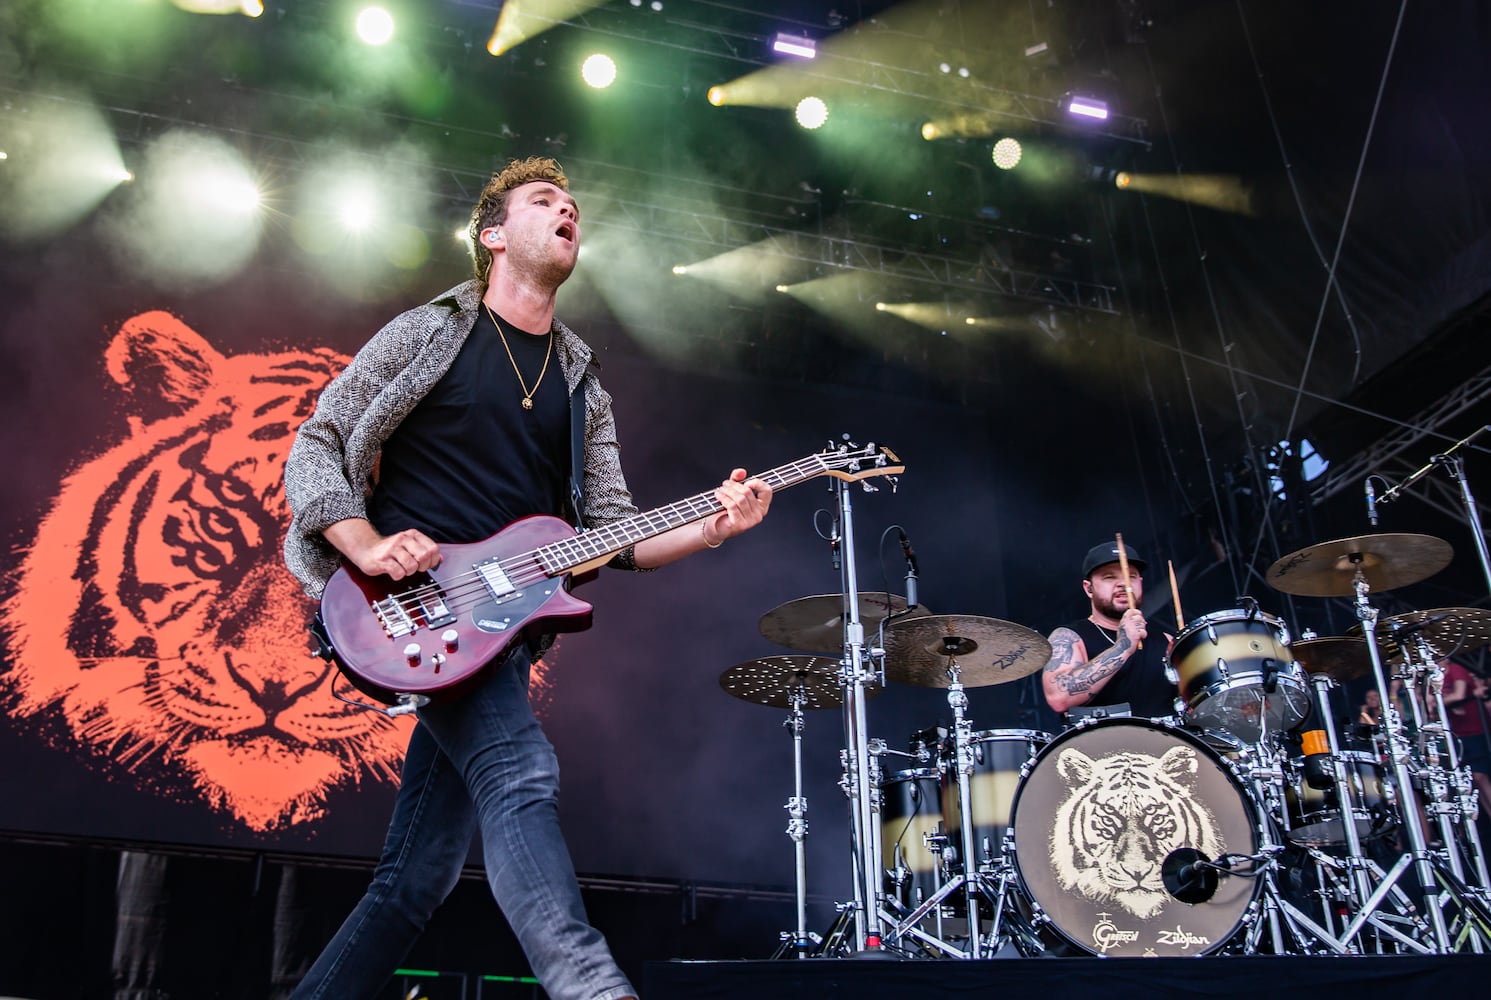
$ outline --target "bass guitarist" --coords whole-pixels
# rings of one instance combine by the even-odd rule
[[[589,346],[554,316],[557,292],[578,262],[580,211],[559,164],[545,157],[511,162],[487,183],[468,223],[477,275],[385,325],[326,390],[297,435],[286,465],[286,491],[293,518],[285,550],[287,565],[315,598],[344,561],[368,576],[399,580],[440,566],[442,544],[484,540],[524,516],[570,512],[591,529],[637,514],[621,470],[610,397],[600,386]],[[437,906],[456,884],[474,833],[481,835],[489,885],[546,993],[557,1000],[618,1000],[636,994],[588,919],[557,817],[557,759],[527,700],[528,670],[544,639],[520,640],[455,696],[438,697],[419,708],[383,853],[368,890],[293,994],[294,998],[371,998],[388,982]],[[761,522],[771,502],[771,486],[737,468],[715,491],[719,512],[635,543],[609,560],[617,568],[646,571],[719,544]]]

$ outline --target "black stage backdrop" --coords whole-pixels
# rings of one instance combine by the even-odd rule
[[[289,436],[328,377],[401,302],[376,308],[321,305],[313,284],[255,271],[207,295],[179,297],[104,283],[79,296],[45,261],[11,262],[13,304],[2,333],[13,372],[2,436],[10,474],[0,488],[11,557],[3,595],[5,728],[0,731],[0,792],[8,831],[224,848],[367,856],[378,850],[408,725],[345,707],[331,697],[329,669],[306,652],[307,604],[279,563],[285,516],[280,479]],[[536,695],[564,768],[563,821],[581,871],[781,884],[792,880],[783,804],[792,792],[791,743],[780,711],[731,699],[717,681],[730,664],[784,652],[759,636],[758,618],[782,602],[839,588],[822,529],[836,503],[825,477],[781,493],[761,530],[653,575],[606,572],[578,593],[597,607],[593,630],[563,637],[547,661]],[[883,479],[872,494],[852,486],[860,589],[903,589],[904,560],[885,528],[904,524],[922,559],[922,602],[939,612],[1003,614],[996,463],[978,411],[924,400],[670,370],[627,350],[619,333],[602,323],[590,332],[603,353],[603,380],[615,397],[630,484],[644,509],[709,488],[736,463],[756,471],[812,454],[843,434],[892,446],[908,466],[895,490]],[[838,788],[839,712],[811,712],[805,737],[812,857],[818,889],[848,883],[846,804]],[[895,746],[949,714],[942,692],[900,687],[871,703],[872,730]],[[979,728],[1020,725],[1015,691],[985,689],[973,701]]]

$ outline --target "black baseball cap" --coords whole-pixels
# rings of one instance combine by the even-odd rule
[[[1085,580],[1098,567],[1119,561],[1119,552],[1116,540],[1094,545],[1088,552],[1083,563],[1082,575]],[[1130,565],[1143,574],[1147,564],[1129,544],[1124,543],[1125,554]]]

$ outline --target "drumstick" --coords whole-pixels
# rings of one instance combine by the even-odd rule
[[[1170,584],[1175,611],[1175,615],[1178,629],[1184,630],[1184,622],[1173,563],[1173,562],[1167,559],[1167,564]]]
[[[1126,550],[1121,533],[1116,533],[1115,538],[1123,583],[1130,607],[1134,607],[1133,593],[1130,582],[1130,573]],[[1142,651],[1143,647],[1141,638],[1136,645],[1136,649]]]

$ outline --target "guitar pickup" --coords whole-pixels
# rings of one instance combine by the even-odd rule
[[[436,628],[453,623],[456,619],[445,602],[442,592],[438,588],[428,587],[412,592],[391,596],[373,603],[372,608],[382,625],[386,634],[393,638],[399,638],[413,633],[420,627]]]
[[[502,603],[522,596],[521,592],[513,585],[501,567],[500,560],[493,559],[475,564],[474,569],[486,584],[495,603]]]

